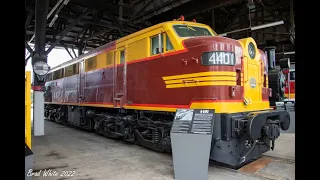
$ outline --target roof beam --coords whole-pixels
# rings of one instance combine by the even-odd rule
[[[113,21],[116,25],[117,26],[121,36],[123,37],[124,35],[123,26],[122,28],[122,23],[120,24],[114,15],[113,16],[110,12],[106,11],[104,12],[108,15],[106,16],[111,16]]]
[[[185,14],[184,17],[187,18],[191,16],[193,16],[206,11],[209,11],[215,8],[220,7],[225,5],[234,3],[242,0],[217,0],[213,1],[204,1],[208,3],[201,3],[195,2],[194,7],[195,5],[197,10],[190,13],[187,13],[191,11],[187,9],[181,14]]]
[[[118,29],[118,27],[109,22],[100,22],[94,21],[90,19],[82,18],[80,22],[85,23],[91,24],[104,27],[114,29]],[[59,17],[62,18],[69,20],[71,20],[75,19],[75,16],[71,16],[63,13],[61,13]],[[136,30],[132,28],[126,27],[127,28],[123,28],[124,33],[125,32],[127,32],[131,33],[136,31]]]
[[[64,46],[65,49],[71,58],[72,60],[74,58],[66,46]]]
[[[73,47],[71,47],[71,49],[75,57],[77,57],[76,53],[75,52]]]
[[[264,9],[271,14],[276,18],[280,20],[281,20],[284,18],[278,15],[273,11],[264,5],[261,0],[255,0],[256,3],[257,1],[258,6],[259,6],[263,9]]]
[[[67,3],[70,1],[68,0],[64,0],[64,2],[58,9],[52,19],[50,23],[49,22],[49,27],[52,27],[58,17],[58,15],[64,6],[68,4]],[[54,12],[52,11],[50,12],[51,14],[48,14],[47,19],[51,16],[50,15]],[[57,3],[58,5],[53,8],[56,8],[57,8],[59,4],[58,3],[60,2]],[[56,9],[52,9],[54,10]]]
[[[247,3],[244,3],[242,7],[237,14],[234,15],[230,23],[226,25],[228,26],[225,27],[225,31],[231,30],[230,29],[231,27],[234,23],[239,17],[240,16],[244,13],[246,12],[247,8]]]
[[[79,46],[79,43],[71,41],[67,41],[61,40],[59,44],[56,45],[56,47],[64,47],[61,45],[72,46]],[[47,38],[46,41],[47,41],[47,45],[52,45],[53,44],[52,39]]]
[[[176,0],[172,2],[171,0],[164,3],[159,7],[155,7],[149,10],[148,10],[140,15],[133,18],[132,20],[133,24],[137,24],[144,21],[149,19],[155,16],[168,11],[172,9],[188,2],[192,0]],[[133,6],[133,9],[136,9],[139,4],[136,4],[134,8]],[[145,7],[146,8],[149,6]],[[155,2],[154,0],[153,2]],[[151,5],[150,3],[149,5]]]
[[[28,28],[34,13],[35,12],[29,12],[27,18],[25,25],[25,29],[27,29]]]
[[[131,16],[134,17],[135,17],[145,9],[153,0],[147,0],[149,1],[144,1],[145,4],[141,7],[140,8],[139,10],[135,11],[133,15]]]
[[[90,24],[85,24],[82,31],[76,36],[75,41],[79,40],[78,39],[78,36],[79,38],[82,34],[81,40],[80,38],[80,43],[83,43],[85,36],[87,32],[90,27]],[[92,20],[95,21],[97,20],[99,16],[102,12],[100,11],[98,12],[92,16]]]
[[[62,31],[64,32],[61,32],[60,36],[50,47],[46,52],[46,54],[49,54],[54,47],[58,44],[71,29],[85,16],[93,10],[92,8],[87,8],[86,11],[81,14],[73,23],[69,24],[67,28]]]
[[[25,42],[25,46],[30,53],[31,55],[33,52],[33,50],[32,49],[27,42]]]
[[[32,54],[30,54],[25,60],[25,67],[27,64],[29,59],[31,58]]]
[[[55,5],[50,11],[47,16],[47,19],[49,19],[49,18],[56,9],[62,2],[64,0],[59,0]]]
[[[93,34],[89,37],[85,38],[85,42],[86,41],[93,38],[94,37],[101,35],[104,35],[102,34],[107,33],[113,30],[114,29],[109,29],[107,30],[98,32]]]

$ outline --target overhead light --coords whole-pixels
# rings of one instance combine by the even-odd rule
[[[283,53],[284,55],[295,54],[295,51],[290,51],[292,52],[285,52]]]
[[[65,0],[64,3],[64,5],[67,5],[70,0]]]
[[[220,34],[218,35],[221,36],[227,36],[227,34],[231,34],[233,33],[249,30],[253,30],[251,31],[256,30],[266,28],[279,25],[284,24],[284,23],[283,19],[282,21],[278,21],[266,24],[253,27],[251,27],[240,29],[227,32]]]
[[[57,20],[58,16],[57,14],[56,14],[51,21],[49,25],[49,27],[52,27],[56,20]]]
[[[284,21],[276,21],[278,22],[274,22],[266,24],[253,27],[251,27],[251,30],[256,30],[270,27],[279,25],[284,24]]]

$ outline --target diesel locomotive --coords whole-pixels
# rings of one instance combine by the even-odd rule
[[[270,97],[281,90],[281,75],[279,70],[274,70],[269,64],[274,62],[274,53],[268,49],[264,52],[258,48],[254,39],[250,37],[238,40],[221,37],[207,25],[195,22],[175,20],[155,25],[108,43],[87,53],[51,69],[47,76],[45,98],[45,117],[56,122],[91,131],[101,134],[107,137],[119,139],[162,152],[171,152],[170,130],[175,113],[177,109],[215,109],[214,129],[212,139],[210,159],[234,167],[238,167],[257,158],[263,153],[274,149],[275,141],[280,135],[280,129],[287,130],[290,124],[290,115],[285,111],[281,111],[270,108]],[[269,87],[270,77],[274,83],[274,88]],[[270,75],[271,70],[277,72]]]

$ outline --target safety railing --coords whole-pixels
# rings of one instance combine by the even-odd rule
[[[26,71],[25,74],[25,141],[26,143],[29,147],[31,150],[31,73],[30,71]]]

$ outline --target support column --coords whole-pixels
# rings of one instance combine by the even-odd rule
[[[78,47],[78,56],[82,55],[83,53],[83,44],[80,44]]]
[[[290,26],[290,32],[292,35],[290,36],[290,40],[294,45],[295,43],[295,28],[294,13],[294,7],[293,0],[290,0],[290,23],[291,21]]]
[[[47,56],[45,51],[45,47],[46,41],[45,42],[46,32],[46,27],[47,21],[46,23],[47,17],[49,4],[49,0],[37,0],[36,2],[35,17],[35,48],[34,53],[32,57],[32,65],[39,61],[42,61],[47,63]],[[44,82],[39,80],[34,72],[33,77],[33,130],[34,136],[40,136],[44,135],[44,91],[43,93]]]
[[[123,11],[123,0],[120,0],[119,5],[119,17],[120,25],[122,25]]]
[[[44,134],[44,92],[42,91],[34,91],[33,96],[33,128],[34,136],[43,136]]]
[[[215,13],[213,8],[212,11],[212,28],[215,32]]]

